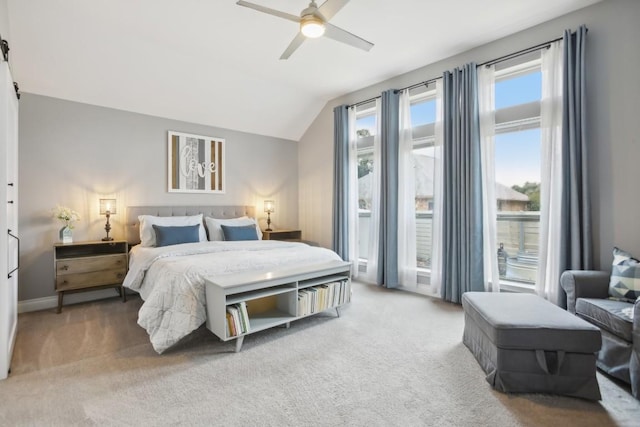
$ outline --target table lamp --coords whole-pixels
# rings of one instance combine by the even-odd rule
[[[111,229],[110,222],[110,216],[117,213],[116,199],[100,199],[100,214],[106,216],[106,222],[105,227],[106,233],[106,237],[102,238],[103,241],[111,241],[114,239],[108,235]]]
[[[264,213],[265,211],[268,215],[267,222],[267,227],[264,231],[273,231],[270,227],[271,222],[270,218],[270,214],[274,212],[275,210],[274,200],[265,200],[264,203]]]

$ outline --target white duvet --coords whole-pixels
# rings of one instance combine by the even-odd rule
[[[274,241],[245,241],[231,242],[218,241],[183,244],[163,247],[134,247],[130,254],[130,268],[123,285],[140,293],[144,302],[139,312],[138,322],[148,333],[154,349],[160,354],[204,323],[206,319],[204,279],[237,272],[267,270],[282,266],[313,264],[341,259],[336,253],[327,249],[309,246],[303,243]]]

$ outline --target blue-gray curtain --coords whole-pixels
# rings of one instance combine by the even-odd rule
[[[442,233],[443,233],[442,280],[441,293],[442,299],[460,304],[463,293],[469,291],[484,291],[483,272],[483,225],[479,114],[476,64],[471,63],[443,74],[443,125],[444,129],[443,158]]]
[[[593,268],[591,220],[590,215],[590,195],[588,179],[587,137],[585,55],[587,28],[583,25],[573,34],[568,30],[564,32],[563,41],[563,132],[562,136],[563,172],[561,246],[560,272],[569,269],[585,270]],[[560,304],[566,307],[566,297]]]
[[[333,250],[344,260],[349,260],[348,222],[349,186],[349,150],[348,105],[342,105],[334,108],[334,188],[333,211]]]
[[[399,123],[399,93],[395,90],[387,90],[381,94],[381,154],[380,165],[373,165],[380,168],[381,175],[379,216],[380,220],[379,227],[378,269],[376,273],[376,283],[392,289],[399,286],[398,274],[398,179]]]

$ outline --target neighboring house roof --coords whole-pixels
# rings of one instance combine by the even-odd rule
[[[513,189],[497,182],[496,181],[495,191],[495,195],[497,200],[511,201],[519,201],[528,202],[530,197]]]
[[[433,198],[433,194],[434,182],[433,183],[434,158],[430,156],[418,155],[414,156],[416,160],[415,168],[416,174],[416,180],[415,184],[416,196],[420,198]],[[508,201],[517,201],[528,202],[530,197],[496,181],[495,193],[497,200]],[[358,179],[359,194],[361,199],[370,199],[372,192],[371,188],[372,184],[372,178],[373,174],[370,173]]]

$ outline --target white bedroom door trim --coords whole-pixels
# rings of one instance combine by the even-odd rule
[[[8,274],[18,266],[18,240],[10,235],[18,236],[18,103],[8,63],[0,59],[0,164],[4,170],[0,175],[0,200],[5,204],[6,208],[0,208],[0,279],[0,345],[0,379],[7,378],[10,367],[17,331],[18,287],[18,271]]]

